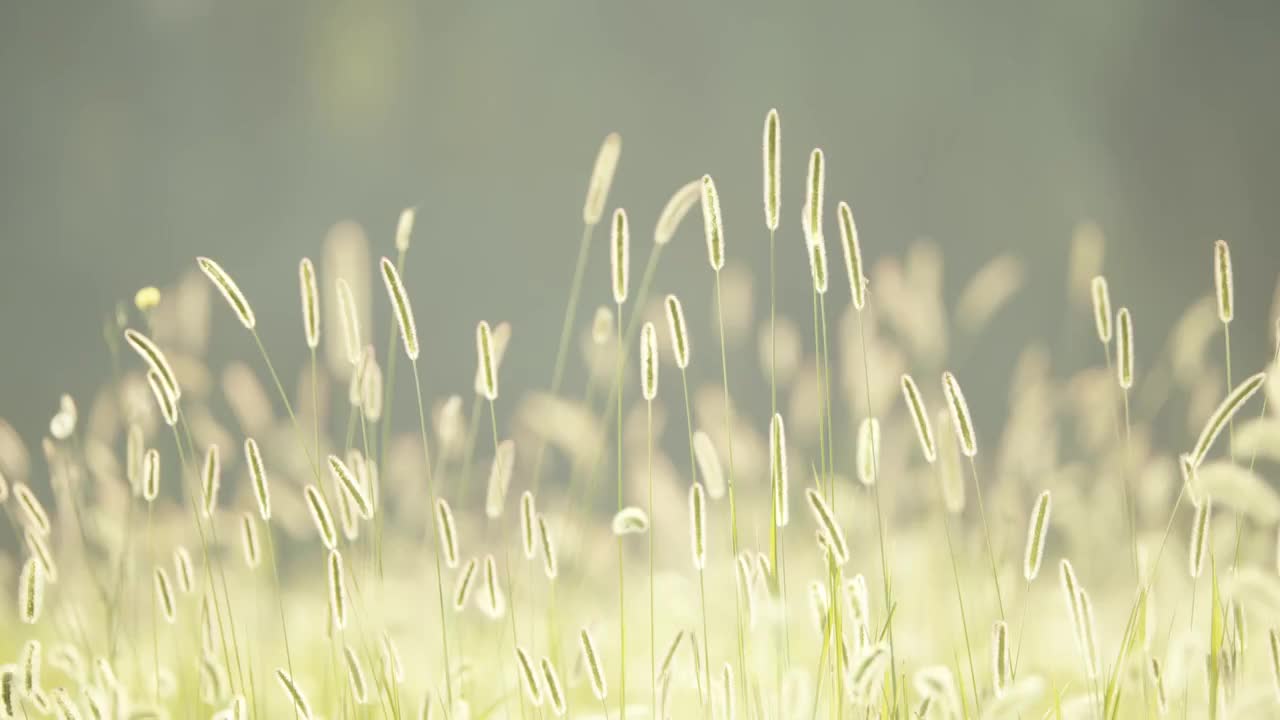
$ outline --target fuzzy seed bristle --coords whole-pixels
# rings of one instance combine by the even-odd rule
[[[522,549],[526,559],[532,559],[536,552],[536,508],[534,496],[531,491],[526,490],[522,493],[520,502],[521,514],[521,527]]]
[[[843,531],[830,508],[819,492],[812,487],[805,491],[808,503],[820,530],[827,541],[833,554],[833,559],[837,565],[844,565],[849,559],[848,548]]]
[[[770,430],[770,471],[772,496],[773,524],[779,528],[786,527],[789,523],[789,475],[787,457],[785,425],[781,413],[775,413],[771,421]]]
[[[588,629],[584,627],[580,630],[579,641],[589,673],[593,693],[598,700],[603,701],[607,698],[607,684],[592,637]]]
[[[702,179],[701,203],[704,222],[704,231],[708,252],[709,261],[712,269],[718,273],[724,267],[724,239],[719,197],[713,180],[710,175],[704,175]]]
[[[811,153],[808,168],[806,187],[806,201],[803,210],[803,228],[806,239],[810,244],[821,239],[823,234],[822,229],[825,177],[825,157],[823,151],[819,148],[815,148]]]
[[[327,565],[328,595],[331,620],[337,629],[345,629],[347,622],[347,594],[345,580],[345,570],[342,555],[336,550],[331,549],[327,557]]]
[[[216,510],[220,486],[221,472],[220,452],[217,444],[212,444],[207,448],[202,474],[202,503],[201,507],[203,517],[212,518]]]
[[[544,515],[540,514],[536,517],[543,559],[544,573],[548,579],[554,580],[558,574],[558,562],[554,543]]]
[[[45,571],[43,566],[36,557],[29,557],[24,564],[19,579],[18,605],[20,610],[20,619],[24,624],[33,625],[39,620],[42,611],[45,586]]]
[[[694,568],[700,571],[704,570],[706,565],[706,527],[705,498],[702,484],[695,481],[690,488],[689,495],[691,548]]]
[[[1096,332],[1100,342],[1105,345],[1110,343],[1113,335],[1112,312],[1107,279],[1103,276],[1095,276],[1092,281],[1091,288],[1092,303],[1094,315]]]
[[[621,136],[615,132],[606,136],[597,154],[590,179],[583,211],[584,225],[595,226],[602,217],[621,151]]]
[[[147,451],[143,460],[143,497],[148,502],[152,502],[158,497],[160,477],[160,457],[158,451],[153,448]]]
[[[693,433],[693,449],[696,462],[708,495],[714,500],[723,497],[725,490],[725,483],[721,464],[713,442],[704,431],[698,430]]]
[[[669,332],[671,339],[673,357],[678,368],[683,370],[688,367],[689,357],[688,334],[681,302],[677,296],[671,294],[666,296],[665,305]]]
[[[911,376],[904,374],[901,378],[901,387],[913,420],[922,452],[927,462],[931,464],[936,460],[936,447],[932,428],[922,399],[917,385]]]
[[[543,657],[540,661],[540,666],[545,683],[549,700],[553,711],[557,717],[564,715],[566,710],[565,697],[561,687],[559,677],[549,658]]]
[[[865,307],[867,280],[863,272],[863,261],[859,237],[849,205],[843,201],[838,204],[838,218],[845,263],[852,294],[852,299],[855,309],[860,311]]]
[[[150,338],[132,329],[125,329],[124,334],[126,341],[153,371],[157,373],[168,391],[168,394],[176,400],[182,396],[176,376],[165,355]]]
[[[629,285],[630,256],[629,249],[629,227],[626,211],[619,207],[613,214],[611,241],[611,272],[613,297],[616,305],[622,305],[627,300]]]
[[[871,486],[875,484],[878,472],[881,440],[880,425],[878,418],[871,417],[862,419],[859,428],[857,450],[858,463],[857,468],[859,481],[866,486]]]
[[[527,699],[535,707],[541,707],[543,703],[541,686],[533,666],[525,650],[517,645],[515,652],[523,681],[521,684]]]
[[[644,510],[638,507],[631,506],[622,509],[615,514],[611,523],[611,528],[614,535],[619,536],[631,534],[643,534],[649,529],[649,519]]]
[[[153,573],[156,595],[159,601],[163,616],[167,623],[172,624],[176,623],[176,611],[175,602],[168,574],[163,567],[155,567]]]
[[[1024,558],[1023,574],[1027,582],[1034,580],[1038,574],[1043,558],[1043,554],[1051,512],[1051,495],[1048,489],[1040,494],[1033,510],[1031,524],[1029,525]]]
[[[246,329],[254,329],[256,322],[253,310],[237,285],[218,263],[206,257],[198,257],[197,261],[201,270],[213,283],[224,297]]]
[[[405,253],[409,249],[416,218],[416,208],[410,207],[402,210],[398,218],[395,234],[394,246],[399,253]]]
[[[453,513],[449,504],[444,498],[438,498],[436,502],[436,516],[439,540],[446,562],[446,566],[455,570],[459,561],[459,551]]]
[[[396,316],[406,354],[411,361],[416,361],[419,355],[418,337],[412,309],[407,294],[395,265],[384,256],[380,262],[381,271],[388,295]]]
[[[945,372],[942,377],[943,389],[950,409],[953,426],[962,452],[966,457],[973,458],[977,453],[976,437],[972,421],[965,397],[953,374],[949,372]]]
[[[1189,552],[1189,573],[1192,578],[1198,578],[1202,571],[1208,548],[1210,526],[1212,514],[1212,498],[1206,494],[1195,507],[1194,517]]]
[[[335,455],[329,455],[328,460],[330,472],[341,493],[355,508],[363,518],[371,520],[373,513],[366,489],[348,465]]]
[[[351,287],[346,280],[339,278],[336,283],[340,314],[343,321],[343,338],[348,360],[353,366],[357,366],[361,361],[364,347],[361,341],[359,318],[359,314]]]
[[[659,368],[657,347],[656,330],[652,322],[646,322],[642,328],[641,337],[641,360],[640,364],[642,393],[643,398],[647,401],[651,401],[656,398],[658,387]]]
[[[1190,462],[1195,467],[1202,465],[1219,434],[1229,423],[1240,407],[1252,397],[1267,381],[1267,373],[1257,373],[1236,386],[1215,410],[1204,427],[1190,456]]]
[[[501,518],[515,462],[515,445],[512,440],[506,439],[499,443],[495,451],[487,486],[485,509],[486,516],[491,519]]]
[[[242,549],[246,565],[251,569],[258,568],[261,559],[256,524],[252,513],[246,512],[241,515],[241,533]]]
[[[283,668],[276,668],[275,673],[278,682],[286,694],[294,709],[303,720],[312,720],[312,715],[309,703],[298,687],[290,674]]]
[[[654,238],[655,245],[662,246],[668,244],[673,238],[678,228],[694,205],[699,202],[701,191],[701,180],[694,180],[680,187],[671,197],[663,208],[655,225]]]
[[[304,332],[307,346],[313,350],[319,346],[320,331],[319,299],[315,269],[311,260],[304,257],[299,264],[299,279],[304,326]]]
[[[455,586],[453,597],[453,606],[455,611],[461,611],[466,605],[473,587],[478,564],[477,559],[471,558],[459,574]]]
[[[265,521],[271,520],[271,504],[268,480],[265,471],[258,445],[253,438],[247,438],[244,442],[244,450],[247,463],[249,468],[255,497],[261,518]]]
[[[1214,253],[1215,281],[1218,316],[1222,323],[1227,324],[1232,321],[1234,314],[1234,294],[1232,265],[1229,247],[1226,241],[1220,239],[1215,242]]]
[[[1134,346],[1132,320],[1128,308],[1121,308],[1118,312],[1116,326],[1117,324],[1118,344],[1117,352],[1118,364],[1117,369],[1119,386],[1124,390],[1128,390],[1133,386],[1134,370]]]
[[[316,528],[318,534],[325,547],[331,551],[337,548],[337,532],[330,509],[319,489],[314,484],[308,484],[304,489],[304,495],[308,511]]]

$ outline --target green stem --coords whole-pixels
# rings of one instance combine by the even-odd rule
[[[727,372],[727,361],[726,342],[720,274],[717,270],[715,277],[717,316],[719,331],[722,372],[726,437],[729,471],[727,479],[730,510],[732,555],[729,563],[736,563],[739,552],[739,537],[735,493],[736,482],[732,430],[732,415],[729,392],[729,380]],[[735,627],[737,638],[738,662],[738,676],[746,679],[745,651],[742,624],[741,601],[739,593],[735,592]]]

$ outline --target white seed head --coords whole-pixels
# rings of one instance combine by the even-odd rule
[[[1103,276],[1095,276],[1092,281],[1091,292],[1096,331],[1100,342],[1108,345],[1113,335],[1112,312],[1107,279]]]
[[[994,624],[992,636],[992,672],[994,691],[997,698],[1004,698],[1012,679],[1012,664],[1007,622],[999,621]]]
[[[544,515],[540,514],[536,516],[545,574],[548,579],[554,580],[558,574],[558,561],[554,542]]]
[[[373,513],[367,490],[358,475],[341,459],[334,455],[328,455],[328,461],[330,473],[341,494],[348,500],[364,519],[372,519]]]
[[[564,716],[566,709],[565,698],[558,675],[549,658],[543,657],[540,661],[540,666],[546,686],[548,698],[554,713],[557,717]]]
[[[1196,506],[1193,523],[1189,552],[1189,573],[1192,578],[1198,578],[1202,571],[1209,544],[1210,527],[1212,514],[1212,499],[1206,494]]]
[[[658,388],[659,367],[656,334],[656,330],[652,322],[646,322],[642,328],[641,337],[641,360],[640,364],[642,395],[647,402],[656,399]]]
[[[347,594],[345,580],[345,571],[342,556],[337,550],[330,550],[327,557],[327,574],[330,617],[336,629],[345,629],[347,622]]]
[[[630,268],[629,259],[629,226],[625,209],[619,208],[614,211],[612,226],[611,241],[611,268],[612,288],[615,304],[620,305],[626,302],[629,286],[629,272]]]
[[[931,424],[917,385],[911,376],[903,374],[901,378],[901,385],[905,399],[913,420],[922,452],[927,462],[931,464],[935,462],[937,456],[935,442]]]
[[[534,707],[542,707],[543,701],[541,686],[533,665],[524,648],[517,646],[515,652],[520,670],[522,681],[522,686],[526,697]]]
[[[472,590],[479,562],[476,558],[471,558],[462,569],[457,578],[453,596],[453,604],[454,610],[459,612],[465,608]]]
[[[684,185],[675,192],[665,205],[660,214],[655,227],[654,238],[655,244],[659,246],[668,244],[674,236],[681,223],[695,204],[699,201],[701,193],[701,180],[694,180]]]
[[[308,511],[315,526],[320,539],[327,549],[334,551],[337,547],[337,530],[329,507],[319,489],[313,484],[308,484],[304,489],[304,495]]]
[[[825,242],[822,236],[812,236],[807,243],[807,248],[814,288],[819,295],[824,295],[828,288],[827,269],[827,260]]]
[[[1216,240],[1214,249],[1216,298],[1219,318],[1224,325],[1232,321],[1234,313],[1234,298],[1232,265],[1229,247],[1225,240]]]
[[[174,624],[176,620],[176,610],[174,597],[168,575],[163,567],[155,567],[153,573],[156,595],[164,619],[169,624]]]
[[[583,211],[584,224],[591,226],[596,225],[602,217],[621,151],[621,136],[615,132],[606,136],[598,152],[590,179]]]
[[[351,287],[346,280],[340,278],[336,283],[340,314],[343,322],[343,337],[349,362],[354,366],[358,366],[361,362],[363,350],[360,333],[359,314]]]
[[[823,236],[822,228],[825,176],[825,157],[823,152],[820,148],[816,148],[811,152],[806,185],[806,201],[803,211],[803,228],[807,241],[811,243]]]
[[[419,348],[417,332],[411,305],[397,269],[391,261],[383,257],[380,264],[385,286],[394,311],[396,316],[406,354],[411,361],[416,361],[419,355]]]
[[[402,210],[399,216],[395,233],[395,247],[398,252],[402,253],[406,252],[409,248],[416,218],[416,208],[411,207]]]
[[[859,427],[857,451],[858,463],[857,468],[859,481],[866,486],[871,486],[875,484],[879,471],[880,443],[880,424],[877,418],[871,417],[862,419]]]
[[[478,365],[478,371],[483,391],[481,394],[490,401],[496,400],[498,395],[497,369],[494,354],[493,334],[488,322],[480,321],[477,326],[476,333],[476,341]]]
[[[770,467],[773,519],[775,527],[786,527],[789,523],[789,478],[785,426],[781,414],[775,413],[771,420],[770,429]]]
[[[213,283],[222,294],[241,322],[246,328],[251,330],[255,327],[256,321],[253,311],[247,300],[236,284],[218,263],[206,257],[198,257],[197,261],[201,270]]]
[[[207,448],[202,474],[202,516],[210,519],[216,511],[221,477],[220,452],[217,444],[212,444]]]
[[[367,683],[363,669],[355,653],[350,646],[346,646],[343,651],[348,673],[349,686],[352,693],[352,698],[357,705],[366,705],[369,700]]]
[[[256,569],[260,564],[261,556],[256,524],[253,514],[249,512],[244,512],[241,517],[241,533],[242,549],[246,565],[251,569]]]
[[[1267,373],[1257,373],[1236,386],[1215,410],[1204,427],[1190,456],[1191,465],[1198,468],[1203,463],[1219,434],[1227,426],[1238,410],[1246,402],[1267,382]]]
[[[487,486],[485,513],[488,518],[495,519],[501,517],[503,510],[514,467],[515,455],[515,445],[513,440],[508,439],[500,442],[495,451]]]
[[[843,531],[840,525],[825,500],[817,490],[810,488],[806,490],[806,497],[812,513],[815,519],[820,535],[826,542],[836,564],[841,566],[847,563],[849,556],[848,548]]]
[[[148,502],[152,502],[158,497],[160,477],[160,457],[158,451],[153,448],[148,450],[144,456],[143,463],[143,497]]]
[[[611,309],[605,305],[601,305],[596,308],[591,328],[591,338],[593,343],[597,345],[602,345],[612,338],[614,333],[613,328],[613,313]]]
[[[156,372],[165,386],[170,396],[176,400],[181,397],[180,388],[175,374],[166,357],[154,343],[146,336],[132,329],[125,329],[124,335],[127,342],[152,370]]]
[[[703,175],[702,182],[701,204],[704,222],[704,230],[710,263],[713,270],[718,272],[724,267],[724,247],[723,228],[719,198],[714,181],[709,175]]]
[[[1117,320],[1118,344],[1118,365],[1117,369],[1119,385],[1123,389],[1127,390],[1132,387],[1134,375],[1134,351],[1133,330],[1131,318],[1128,308],[1121,308],[1118,313]]]
[[[269,486],[258,445],[253,438],[246,438],[244,445],[244,451],[249,468],[255,496],[258,506],[260,515],[264,521],[269,521],[271,517],[271,507]]]
[[[681,302],[677,296],[670,294],[665,298],[665,304],[668,327],[671,338],[672,351],[676,366],[682,370],[688,368],[689,358],[688,333]]]
[[[295,683],[291,675],[283,668],[277,668],[275,672],[276,678],[298,715],[304,720],[313,720],[311,710],[307,700]]]
[[[695,459],[708,495],[714,500],[723,497],[726,487],[722,470],[722,466],[714,445],[709,436],[702,429],[693,433],[693,449]]]
[[[767,228],[772,231],[776,230],[779,224],[780,210],[781,169],[780,122],[778,111],[772,108],[767,114],[763,132],[764,208]]]
[[[520,505],[521,511],[521,526],[522,548],[526,559],[533,559],[537,550],[536,533],[536,508],[535,499],[531,491],[526,490],[522,493]]]
[[[942,377],[943,388],[951,413],[952,422],[961,451],[967,457],[972,458],[977,455],[976,435],[965,397],[954,376],[949,372],[945,372]]]
[[[439,542],[447,567],[455,570],[459,561],[459,551],[453,514],[449,503],[443,498],[437,498],[435,509]]]
[[[863,272],[863,262],[858,232],[849,205],[843,201],[838,204],[838,218],[847,275],[851,289],[853,302],[855,309],[860,311],[865,307],[867,280]]]
[[[318,347],[320,336],[320,324],[319,299],[315,269],[311,260],[304,257],[299,263],[299,278],[305,337],[308,348],[314,349]]]
[[[45,586],[45,569],[36,557],[29,557],[24,564],[19,579],[18,605],[20,619],[24,624],[33,625],[39,620],[42,611]]]
[[[1043,558],[1044,549],[1051,513],[1052,504],[1050,490],[1045,490],[1038,498],[1033,510],[1030,524],[1028,529],[1023,568],[1024,579],[1029,582],[1035,579],[1038,574]]]
[[[638,507],[631,506],[622,509],[615,514],[611,523],[611,528],[614,535],[619,536],[631,534],[642,534],[648,531],[649,525],[649,519],[644,510]]]
[[[593,693],[598,700],[603,701],[607,698],[607,685],[605,677],[593,639],[588,629],[584,627],[580,631],[579,639],[584,659],[588,669]]]
[[[706,565],[706,514],[704,490],[700,483],[694,482],[690,488],[689,499],[691,548],[694,568],[700,571],[704,570]]]
[[[163,382],[160,375],[154,370],[148,370],[146,377],[148,385],[160,411],[165,424],[172,427],[178,422],[178,411],[175,398],[170,395]],[[66,425],[65,420],[70,417],[61,412],[51,421],[51,434],[58,439],[66,439],[74,429],[74,424]],[[65,425],[65,429],[58,426]]]

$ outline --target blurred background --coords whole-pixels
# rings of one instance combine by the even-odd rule
[[[948,3],[422,3],[388,0],[255,3],[241,0],[122,0],[117,2],[3,3],[0,18],[0,322],[5,340],[0,411],[33,445],[65,391],[84,398],[108,377],[102,322],[142,285],[171,283],[203,254],[218,258],[252,299],[271,353],[293,368],[304,356],[295,280],[299,256],[320,257],[322,240],[336,222],[355,221],[368,235],[373,255],[389,254],[400,208],[420,209],[406,276],[426,338],[424,357],[436,389],[468,390],[474,366],[472,332],[477,319],[510,320],[515,332],[502,376],[506,388],[542,387],[548,378],[581,226],[581,205],[594,154],[607,131],[621,132],[624,150],[609,204],[631,212],[638,276],[657,214],[675,188],[705,172],[716,176],[724,202],[729,266],[754,273],[756,318],[767,312],[767,238],[761,211],[760,133],[766,110],[780,108],[783,128],[783,227],[778,236],[779,304],[807,334],[811,288],[798,224],[806,157],[814,145],[827,151],[829,219],[839,199],[852,203],[869,261],[900,255],[922,237],[938,242],[944,256],[944,297],[951,301],[989,258],[1006,252],[1026,263],[1021,291],[958,369],[971,397],[1005,388],[1017,352],[1030,341],[1045,340],[1065,368],[1099,360],[1086,309],[1063,328],[1069,241],[1080,222],[1092,219],[1103,231],[1114,302],[1134,309],[1140,370],[1188,303],[1212,291],[1211,242],[1226,237],[1236,258],[1237,319],[1233,336],[1240,377],[1270,355],[1270,307],[1280,265],[1280,142],[1275,70],[1280,64],[1280,6],[1266,1],[1213,5],[1186,0]],[[710,333],[711,280],[696,214],[664,257],[656,291],[681,291],[699,333]],[[211,355],[255,360],[249,340],[217,300]],[[602,228],[597,234],[580,320],[609,297]],[[387,305],[374,285],[381,338]],[[847,303],[843,275],[833,289]]]

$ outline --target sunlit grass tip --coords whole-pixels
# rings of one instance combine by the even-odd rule
[[[1107,280],[1104,276],[1094,276],[1091,285],[1091,293],[1096,332],[1100,342],[1105,345],[1110,343],[1113,335],[1112,311]]]
[[[658,391],[659,367],[656,334],[656,330],[652,322],[646,322],[642,328],[640,344],[641,348],[641,360],[640,364],[642,395],[647,402],[655,399]]]
[[[823,234],[822,227],[823,208],[825,189],[825,156],[821,148],[816,148],[811,151],[806,182],[806,199],[803,211],[803,229],[806,239],[810,244],[821,239]]]
[[[952,421],[962,453],[967,457],[973,458],[977,453],[976,435],[966,399],[960,387],[953,374],[949,372],[944,372],[942,378],[942,384],[951,414]]]
[[[1192,578],[1198,578],[1203,570],[1204,562],[1208,549],[1212,511],[1212,498],[1206,494],[1195,507],[1195,510],[1189,548],[1189,573]]]
[[[687,369],[689,362],[689,356],[688,333],[682,305],[678,297],[672,293],[665,297],[665,305],[668,328],[671,339],[672,354],[678,369]]]
[[[315,269],[311,260],[304,257],[299,264],[299,280],[305,339],[308,347],[314,350],[318,347],[320,339],[320,324],[319,301]]]
[[[395,265],[384,256],[380,262],[381,271],[388,295],[395,314],[406,354],[411,361],[416,361],[419,355],[419,345],[416,325],[411,305],[407,294]]]
[[[283,668],[276,668],[275,673],[278,682],[295,710],[303,720],[312,720],[312,711],[306,698],[298,687],[290,674]]]
[[[1134,381],[1134,350],[1133,327],[1130,311],[1126,308],[1121,308],[1118,312],[1116,321],[1118,345],[1117,352],[1117,376],[1120,387],[1125,390],[1131,389]]]
[[[318,536],[326,548],[330,550],[336,550],[338,541],[337,530],[330,509],[321,492],[314,484],[308,484],[304,489],[304,496],[309,514],[316,528]]]
[[[691,551],[694,568],[700,571],[705,569],[707,548],[706,543],[706,521],[705,494],[701,483],[695,482],[691,485],[689,492],[689,501]]]
[[[477,324],[476,335],[477,358],[480,376],[482,380],[483,396],[490,401],[496,400],[498,395],[498,387],[497,372],[494,360],[492,331],[488,321],[481,321]]]
[[[1252,397],[1267,381],[1267,373],[1257,373],[1236,386],[1212,413],[1201,433],[1190,456],[1190,463],[1198,468],[1204,461],[1218,436],[1234,416],[1240,407]]]
[[[901,378],[902,391],[912,418],[922,452],[927,462],[931,464],[935,462],[937,456],[934,435],[926,410],[917,385],[911,376],[904,374]]]
[[[786,527],[789,522],[789,477],[785,426],[781,413],[775,413],[771,421],[770,430],[770,463],[773,500],[773,522],[776,527]]]
[[[763,197],[766,226],[770,231],[775,231],[779,225],[781,197],[781,156],[780,119],[777,109],[772,109],[767,113],[764,127],[762,144],[764,177]]]
[[[808,503],[819,529],[827,542],[837,566],[846,564],[849,558],[848,548],[843,530],[823,497],[816,489],[809,488],[805,491]]]
[[[611,267],[612,289],[615,304],[620,305],[625,303],[628,295],[630,274],[629,227],[626,211],[619,207],[613,214],[611,237]]]
[[[440,545],[444,552],[446,566],[452,569],[456,569],[459,561],[459,550],[453,512],[448,502],[443,498],[437,498],[435,510]]]
[[[416,208],[410,207],[402,210],[398,218],[395,234],[394,246],[399,253],[403,253],[407,252],[410,246],[416,218]]]
[[[198,257],[197,262],[201,270],[222,294],[240,321],[246,329],[254,329],[256,321],[252,308],[239,288],[234,281],[216,261],[206,257]]]
[[[590,179],[583,210],[584,225],[595,226],[602,217],[621,151],[621,136],[615,132],[606,136],[597,154]]]
[[[598,700],[603,701],[607,698],[607,683],[594,642],[589,630],[585,627],[580,630],[579,641],[587,667],[593,693]]]
[[[713,270],[718,272],[723,268],[725,260],[724,251],[723,224],[721,214],[719,197],[714,181],[710,175],[704,175],[702,179],[701,203],[704,222],[704,233],[707,245],[709,261]]]
[[[345,570],[342,555],[336,550],[330,550],[327,557],[327,570],[328,596],[331,622],[338,629],[344,629],[347,624],[347,594],[345,578]]]
[[[485,516],[491,519],[500,518],[503,512],[515,462],[515,442],[509,439],[500,442],[495,450],[487,485],[485,507]]]
[[[838,204],[838,220],[846,269],[852,294],[852,299],[855,309],[861,311],[865,306],[867,280],[863,271],[863,261],[861,247],[857,229],[849,205],[843,201]]]
[[[644,510],[638,507],[631,506],[622,509],[615,514],[611,522],[611,529],[614,535],[619,536],[633,534],[641,534],[647,531],[649,527],[649,519]]]
[[[260,515],[264,521],[269,521],[272,515],[271,510],[270,488],[258,445],[253,438],[247,438],[244,442],[244,450],[251,477],[255,498],[257,502]]]
[[[1038,574],[1042,563],[1044,550],[1051,513],[1051,494],[1049,490],[1045,490],[1040,494],[1033,509],[1031,522],[1028,529],[1024,558],[1023,573],[1025,580],[1029,582],[1035,579]]]
[[[673,238],[678,228],[694,205],[699,202],[701,191],[701,180],[694,180],[680,187],[671,197],[663,208],[655,225],[654,238],[655,245],[662,246],[668,244]]]
[[[875,485],[879,464],[881,437],[880,424],[878,419],[873,417],[863,418],[859,426],[857,448],[857,473],[859,481],[865,486]]]
[[[1234,295],[1232,266],[1229,246],[1225,240],[1220,239],[1215,242],[1214,249],[1214,258],[1216,302],[1219,319],[1224,324],[1232,322],[1234,314]]]

